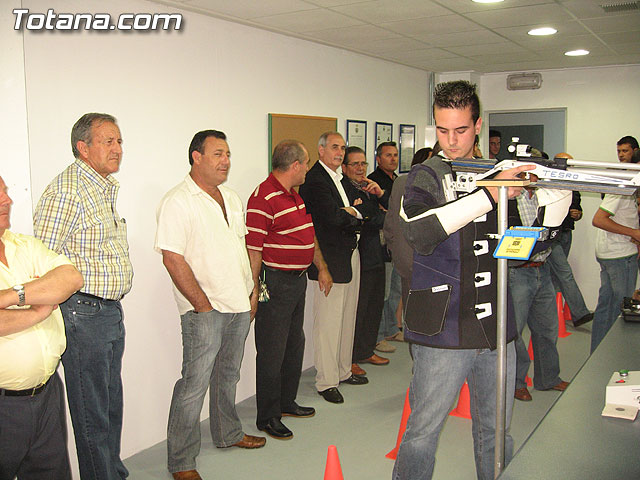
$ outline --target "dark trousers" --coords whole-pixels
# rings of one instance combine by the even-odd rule
[[[353,352],[353,361],[354,363],[371,357],[374,353],[374,349],[377,342],[377,337],[384,305],[385,285],[385,267],[383,265],[378,268],[369,269],[361,272],[358,304],[357,308],[355,332]]]
[[[64,393],[61,381],[56,371],[44,389],[39,394],[32,396],[0,396],[0,480],[13,480],[16,474],[19,480],[70,480],[71,476],[67,448],[66,419],[64,405]]]
[[[257,427],[262,428],[272,417],[281,418],[281,411],[294,407],[301,373],[305,342],[303,327],[307,279],[305,274],[301,275],[266,269],[266,281],[271,299],[265,303],[259,303],[255,320],[256,372]]]

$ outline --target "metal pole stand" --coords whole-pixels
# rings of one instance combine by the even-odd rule
[[[497,354],[498,352],[496,379],[496,420],[495,443],[494,478],[497,478],[505,467],[504,459],[506,420],[506,337],[507,315],[507,291],[508,259],[498,259],[497,300]],[[500,237],[506,232],[508,220],[508,187],[523,187],[529,185],[530,180],[479,180],[477,186],[498,186],[498,233]]]

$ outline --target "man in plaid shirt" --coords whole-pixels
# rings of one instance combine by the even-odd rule
[[[121,370],[125,333],[120,299],[131,289],[133,270],[129,259],[125,220],[117,214],[116,205],[119,184],[111,175],[119,170],[122,154],[122,138],[115,118],[109,114],[87,113],[80,118],[73,127],[71,135],[72,150],[76,160],[51,182],[38,202],[34,216],[34,233],[49,248],[68,257],[84,277],[84,287],[60,305],[65,324],[67,347],[62,359],[81,475],[82,479],[119,479],[127,477],[128,472],[120,458],[120,442],[123,410]]]

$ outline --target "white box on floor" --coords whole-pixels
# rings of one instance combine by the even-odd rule
[[[629,371],[626,376],[620,374],[620,372],[614,372],[606,388],[606,404],[622,405],[634,407],[640,409],[640,371]]]

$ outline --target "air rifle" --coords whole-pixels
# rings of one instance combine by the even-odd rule
[[[465,192],[472,192],[476,187],[476,181],[491,178],[501,171],[524,165],[534,165],[535,169],[527,172],[528,178],[534,187],[568,190],[587,191],[623,195],[633,195],[640,186],[640,164],[586,161],[558,158],[552,160],[532,156],[530,145],[522,144],[514,137],[513,143],[509,145],[508,149],[513,155],[514,159],[500,161],[485,159],[463,159],[449,160],[452,168],[456,175],[453,185],[456,191]]]

